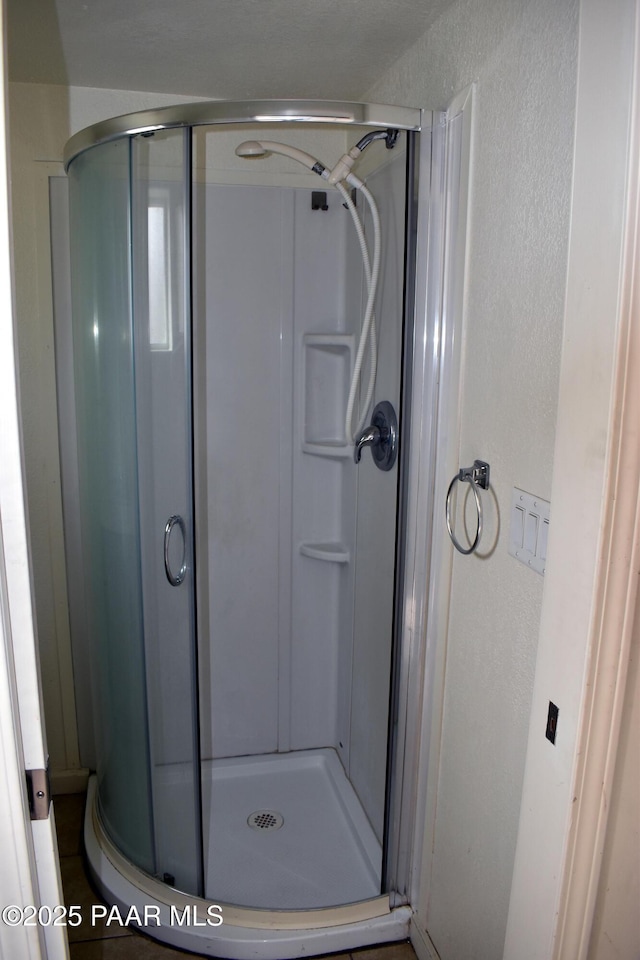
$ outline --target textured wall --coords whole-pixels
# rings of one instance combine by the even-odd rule
[[[440,766],[432,859],[426,866],[428,901],[416,906],[443,960],[502,956],[516,838],[543,586],[543,580],[507,554],[511,488],[516,485],[547,499],[550,495],[567,255],[574,113],[578,12],[575,0],[528,2],[458,0],[368,94],[369,99],[442,109],[467,84],[477,81],[461,394],[462,405],[460,463],[469,464],[476,456],[491,463],[494,498],[489,500],[484,556],[454,558],[447,652]]]
[[[633,530],[638,471],[620,466],[618,443],[629,449],[624,423],[638,429],[629,397],[639,395],[623,378],[623,358],[633,365],[633,337],[629,333],[631,274],[625,263],[635,263],[632,238],[636,224],[638,3],[634,0],[617,0],[614,17],[609,0],[580,0],[579,53],[569,256],[553,476],[553,521],[549,546],[548,578],[545,585],[519,830],[504,960],[546,960],[559,939],[563,956],[580,956],[583,925],[590,920],[587,888],[596,837],[595,812],[601,799],[608,806],[608,790],[601,795],[600,776],[607,780],[604,757],[596,747],[607,711],[597,691],[608,688],[607,660],[617,662],[618,629],[607,618],[607,607],[622,611],[631,594],[620,578],[629,562],[628,540],[614,533],[620,523],[625,531]],[[550,699],[560,706],[561,728],[552,751],[542,735]]]

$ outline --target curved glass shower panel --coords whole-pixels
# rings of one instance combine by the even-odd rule
[[[79,502],[87,600],[86,634],[91,650],[92,680],[98,764],[98,798],[103,823],[116,844],[133,862],[148,872],[155,872],[151,802],[143,618],[133,340],[131,306],[130,149],[128,140],[102,145],[77,158],[69,170],[75,383],[78,440]]]
[[[133,295],[142,577],[152,794],[157,874],[173,886],[194,894],[202,893],[202,858],[194,616],[194,577],[191,458],[191,372],[189,278],[188,264],[190,220],[189,187],[184,172],[189,171],[190,131],[172,130],[132,139],[132,175]]]

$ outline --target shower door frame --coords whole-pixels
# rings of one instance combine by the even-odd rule
[[[66,143],[64,151],[65,171],[74,159],[86,150],[98,145],[127,136],[134,136],[179,127],[210,126],[239,123],[321,123],[394,128],[420,133],[423,129],[424,117],[431,114],[418,108],[338,101],[304,100],[254,100],[250,101],[222,101],[190,103],[137,112],[105,120],[78,132]]]
[[[461,317],[461,265],[452,266],[452,257],[463,254],[464,217],[450,230],[449,221],[458,198],[465,193],[464,177],[468,172],[470,109],[466,113],[457,162],[447,114],[393,106],[325,101],[262,101],[192,103],[151,110],[107,120],[75,135],[65,147],[65,168],[79,154],[102,142],[171,128],[255,123],[298,122],[393,127],[419,134],[413,197],[407,197],[407,236],[416,238],[405,251],[403,394],[406,442],[399,490],[405,499],[404,518],[398,518],[394,635],[396,639],[392,665],[393,711],[387,749],[395,767],[388,781],[386,847],[389,853],[383,882],[389,893],[365,902],[317,911],[277,911],[274,915],[250,908],[224,907],[225,926],[259,931],[263,943],[268,930],[305,933],[306,950],[312,945],[309,935],[333,927],[336,944],[322,949],[343,949],[348,942],[337,941],[365,921],[370,929],[352,940],[355,946],[408,936],[410,909],[400,905],[412,902],[416,892],[422,851],[426,781],[431,735],[429,696],[438,683],[432,668],[437,638],[427,626],[427,607],[447,585],[446,568],[442,577],[431,576],[433,544],[438,555],[442,550],[433,520],[440,475],[456,452],[455,400]],[[89,809],[87,841],[88,851],[99,885],[111,898],[109,879],[100,868],[167,904],[167,888],[140,873],[112,846]],[[288,946],[273,956],[295,956]],[[453,308],[447,301],[458,287]],[[189,944],[168,938],[181,947]]]

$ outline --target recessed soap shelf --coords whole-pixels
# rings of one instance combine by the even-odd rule
[[[355,339],[353,335],[333,333],[329,334],[306,334],[303,338],[303,388],[304,412],[302,446],[303,451],[311,454],[333,458],[347,458],[351,456],[351,447],[344,439],[344,421],[352,370]]]

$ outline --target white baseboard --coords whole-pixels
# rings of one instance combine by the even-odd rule
[[[60,770],[51,770],[49,775],[52,796],[59,795],[86,792],[88,783],[89,770],[84,768],[68,770],[64,769]]]
[[[409,938],[418,960],[440,960],[439,955],[430,938],[426,931],[423,931],[418,925],[415,914],[413,913],[410,924]]]

